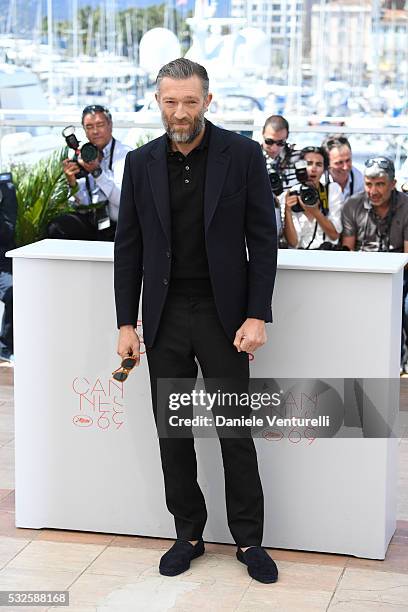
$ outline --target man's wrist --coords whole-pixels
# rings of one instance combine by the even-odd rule
[[[265,325],[265,319],[263,318],[260,317],[262,316],[247,315],[246,321],[250,320],[251,321],[255,321],[260,323],[264,323]]]

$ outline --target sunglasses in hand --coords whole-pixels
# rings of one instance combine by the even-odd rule
[[[138,363],[138,358],[132,355],[130,355],[122,360],[121,365],[118,369],[112,372],[113,379],[123,383],[127,379],[129,374],[134,367]]]

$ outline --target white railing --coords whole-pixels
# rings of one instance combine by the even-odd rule
[[[362,165],[364,159],[373,154],[388,154],[394,159],[397,171],[402,167],[408,155],[408,118],[400,119],[407,125],[397,125],[397,119],[379,117],[364,117],[360,119],[355,117],[339,117],[333,118],[313,117],[289,117],[291,128],[289,140],[301,146],[319,143],[326,133],[340,133],[348,135],[352,143],[354,157],[358,165]],[[32,162],[64,144],[61,132],[64,127],[72,124],[78,128],[78,138],[83,140],[80,128],[81,109],[68,109],[63,108],[56,110],[0,109],[0,165],[2,169],[13,160]],[[162,131],[160,116],[157,111],[139,112],[113,113],[114,129],[119,138],[134,147],[139,135],[148,134],[152,129],[154,136]],[[243,132],[261,141],[261,133],[266,114],[259,113],[253,118],[234,112],[227,115],[208,113],[209,119],[215,123],[234,131]],[[19,134],[14,137],[14,133],[19,128]],[[37,136],[31,137],[32,132],[37,132]]]

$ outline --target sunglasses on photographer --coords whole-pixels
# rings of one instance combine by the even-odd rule
[[[111,121],[112,117],[110,112],[105,106],[96,104],[92,104],[85,107],[82,112],[82,119],[88,114],[101,113],[105,114],[106,118],[107,116]]]
[[[112,378],[120,382],[124,382],[128,377],[129,374],[136,364],[137,362],[137,358],[133,356],[130,356],[123,359],[119,368],[112,373]]]
[[[379,157],[377,158],[371,158],[366,161],[365,164],[366,167],[369,168],[375,165],[382,169],[390,171],[394,171],[394,166],[393,162],[385,158]]]
[[[286,145],[286,140],[275,140],[271,138],[264,138],[264,140],[265,144],[269,146],[276,145],[279,147],[282,147]]]

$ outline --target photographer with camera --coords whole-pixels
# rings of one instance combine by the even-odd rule
[[[342,244],[350,250],[363,251],[408,252],[408,195],[396,190],[395,169],[392,160],[382,156],[369,158],[365,163],[364,179],[365,185],[365,191],[348,198],[344,205],[342,213],[343,235]]]
[[[329,179],[339,184],[341,188],[343,196],[343,201],[353,195],[364,191],[364,178],[362,174],[352,163],[352,152],[349,140],[343,134],[334,134],[326,137],[321,145],[325,150],[329,158]]]
[[[368,159],[365,163],[364,177],[365,191],[349,198],[344,205],[342,217],[343,221],[343,234],[342,245],[352,251],[389,252],[408,252],[408,195],[396,190],[395,170],[394,163],[388,158],[380,156]],[[401,343],[401,371],[408,372],[408,350],[407,346],[408,332],[408,273],[405,269],[403,285],[403,331]]]
[[[294,168],[294,161],[298,160],[299,152],[294,150],[295,145],[290,145],[287,141],[289,133],[289,125],[286,119],[280,115],[272,115],[266,119],[265,123],[262,130],[262,150],[264,157],[274,199],[275,211],[278,231],[278,235],[281,235],[282,227],[281,213],[279,196],[285,191],[283,190],[296,183]]]
[[[6,252],[16,248],[15,239],[15,230],[17,218],[17,201],[15,188],[12,181],[12,177],[11,173],[0,173],[0,299],[4,304],[4,310],[1,324],[0,335],[0,361],[11,363],[14,361],[13,336],[13,291],[12,260],[6,257]]]
[[[329,183],[323,184],[321,180],[324,174],[328,169],[328,158],[326,152],[320,147],[306,147],[300,151],[300,161],[296,163],[296,174],[299,184],[282,195],[282,203],[285,207],[284,228],[284,235],[289,246],[293,248],[304,249],[334,248],[342,231],[341,218],[342,199],[341,190],[337,183]]]
[[[75,135],[73,126],[68,126],[63,132],[68,146],[75,151],[74,156],[63,161],[63,169],[70,188],[70,200],[77,210],[55,218],[48,226],[48,238],[113,241],[117,222],[125,157],[131,148],[121,143],[112,136],[112,116],[107,108],[96,104],[85,107],[82,114],[82,126],[89,141],[80,147]]]
[[[289,125],[287,121],[283,116],[277,115],[272,115],[266,119],[262,132],[262,149],[268,174],[270,178],[273,193],[278,196],[287,188],[295,182],[294,164],[299,158],[299,151],[295,150],[295,145],[289,144],[287,141],[289,134]]]

